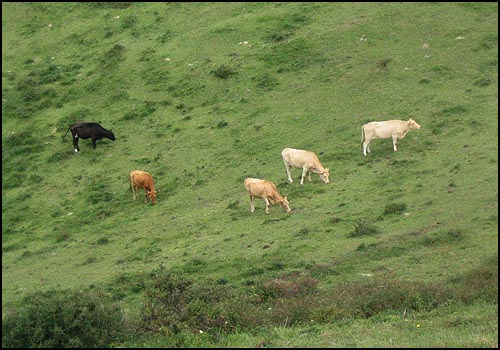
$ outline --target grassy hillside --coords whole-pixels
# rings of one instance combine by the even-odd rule
[[[498,3],[90,3],[2,3],[2,292],[3,326],[20,317],[22,307],[45,293],[103,292],[105,303],[120,309],[129,335],[118,334],[104,346],[266,347],[498,347]],[[370,156],[362,156],[360,127],[371,120],[414,118],[422,127],[398,142],[399,151],[393,152],[390,139],[372,141]],[[325,184],[315,175],[301,187],[299,168],[292,171],[295,182],[289,185],[280,152],[286,147],[312,150],[330,171],[330,184]],[[287,214],[276,204],[266,216],[262,199],[252,215],[243,182],[247,176],[272,180],[289,200],[292,212]],[[90,140],[80,140],[81,152],[75,154],[66,128],[75,121],[97,122],[116,133],[116,141],[100,140],[93,151]],[[132,199],[127,176],[132,168],[151,172],[160,191],[156,206]],[[179,297],[168,307],[160,302],[167,295]]]

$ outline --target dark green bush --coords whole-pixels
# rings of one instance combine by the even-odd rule
[[[378,233],[378,228],[374,226],[369,222],[366,220],[358,220],[354,226],[354,230],[347,236],[351,237],[355,237],[367,235],[370,235]]]
[[[383,214],[385,215],[394,214],[400,214],[406,211],[407,207],[405,203],[389,203],[385,206]]]
[[[100,61],[101,63],[101,67],[104,71],[109,72],[109,70],[116,67],[120,61],[123,61],[125,57],[125,53],[126,49],[125,47],[119,44],[115,44],[110,50],[103,54]]]
[[[107,347],[110,343],[123,329],[124,324],[121,310],[117,307],[108,303],[107,298],[100,292],[96,290],[89,291],[41,292],[25,297],[20,305],[16,307],[9,307],[3,311],[2,330],[2,347],[13,348],[30,348],[35,347],[58,348],[84,348]]]
[[[211,71],[211,73],[215,75],[217,77],[223,79],[227,79],[236,73],[233,69],[225,65],[222,65],[217,68]]]
[[[493,255],[495,256],[488,257],[476,268],[460,276],[456,276],[450,281],[453,286],[453,293],[454,299],[469,304],[482,300],[495,305],[498,305],[498,254]]]

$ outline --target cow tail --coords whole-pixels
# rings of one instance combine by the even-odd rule
[[[129,178],[129,191],[132,192],[132,175],[130,175]]]
[[[361,145],[362,147],[363,143],[365,140],[364,126],[362,126],[362,134]]]
[[[65,138],[65,137],[70,129],[69,127],[63,137],[63,141]]]

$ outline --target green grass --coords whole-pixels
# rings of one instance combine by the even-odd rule
[[[253,347],[259,344],[276,347],[498,347],[498,4],[486,3],[129,3],[2,3],[2,305],[8,311],[34,293],[91,289],[106,292],[124,313],[125,324],[136,336],[118,335],[108,346]],[[142,329],[145,319],[141,312],[153,287],[159,265],[197,287],[177,317],[185,317],[174,334]],[[437,295],[453,289],[448,301],[420,310],[407,310],[394,302],[373,314],[362,314],[363,285],[392,285],[402,296],[425,285]],[[398,142],[398,153],[392,150],[391,140],[373,140],[369,157],[362,156],[360,126],[372,120],[414,118],[422,126]],[[317,175],[300,187],[300,170],[293,170],[294,184],[288,184],[280,152],[285,147],[313,150],[330,170],[330,184],[324,184]],[[293,209],[288,215],[276,204],[266,216],[263,201],[258,199],[253,215],[242,181],[248,176],[272,180]],[[299,290],[303,280],[286,279],[296,275],[307,276],[318,285],[310,294],[295,294],[275,313],[266,312],[269,300],[248,301],[272,281],[285,281],[291,290]],[[74,121],[98,122],[115,133],[117,141],[101,140],[93,151],[90,140],[80,140],[81,152],[74,154],[71,137],[61,138]],[[132,200],[127,174],[133,169],[142,169],[154,175],[159,202],[155,206]],[[202,291],[224,285],[232,297],[212,304],[200,325],[219,326],[217,334],[192,332],[197,307],[204,302]],[[245,315],[266,325],[255,329],[221,327],[216,321],[224,312],[245,325],[239,315]],[[309,320],[301,308],[323,316],[320,320]],[[338,309],[317,306],[334,299]],[[352,300],[338,290],[339,286],[350,288]],[[294,314],[298,323],[288,323]],[[376,295],[381,303],[387,295]]]

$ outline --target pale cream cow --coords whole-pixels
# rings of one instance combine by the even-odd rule
[[[288,180],[291,184],[293,180],[291,176],[291,171],[292,167],[297,168],[303,169],[302,176],[300,184],[303,185],[306,175],[308,175],[308,180],[311,181],[311,172],[317,173],[322,180],[326,183],[329,183],[329,169],[324,167],[323,166],[314,152],[289,148],[282,149],[282,157],[285,164]]]
[[[244,180],[244,186],[248,192],[250,199],[250,203],[251,213],[255,212],[255,197],[263,198],[266,204],[266,214],[269,214],[269,210],[270,204],[279,203],[286,212],[290,212],[291,211],[287,197],[282,197],[278,191],[274,183],[270,182],[270,181],[253,178],[248,178]]]
[[[378,138],[383,139],[392,137],[394,151],[397,151],[397,140],[404,138],[409,131],[415,129],[420,129],[420,125],[410,118],[408,121],[396,120],[392,120],[368,123],[362,126],[362,140],[363,154],[366,156],[370,151],[369,145],[372,140]]]

